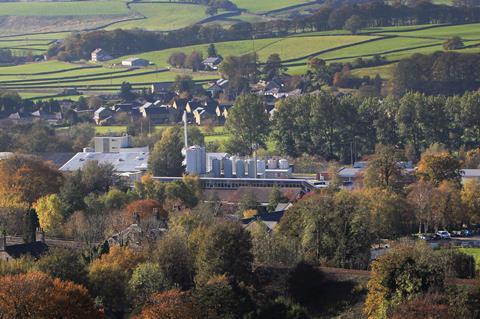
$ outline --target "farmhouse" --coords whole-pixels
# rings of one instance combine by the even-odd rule
[[[122,65],[124,66],[131,67],[145,67],[149,65],[150,63],[148,60],[134,57],[122,61]]]
[[[206,59],[202,62],[202,66],[203,64],[205,70],[215,71],[218,70],[218,67],[222,60],[220,57],[211,57]]]
[[[96,124],[99,125],[103,124],[107,124],[112,118],[113,113],[111,109],[104,107],[100,107],[94,112],[94,116],[93,118]]]
[[[111,60],[112,58],[106,51],[100,48],[98,48],[91,52],[91,61],[94,62],[99,62]]]

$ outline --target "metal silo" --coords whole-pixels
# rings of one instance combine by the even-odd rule
[[[232,160],[228,158],[224,158],[222,159],[223,165],[224,177],[227,178],[231,178],[233,177],[232,166]]]
[[[289,167],[289,165],[288,160],[284,159],[280,159],[279,162],[279,168],[282,169],[288,169]]]
[[[236,177],[239,178],[245,178],[245,164],[244,160],[240,159],[238,159],[235,163],[236,173]]]
[[[211,170],[212,177],[218,178],[221,177],[221,161],[218,159],[214,158],[213,160],[212,158],[212,172]]]
[[[261,177],[265,177],[266,165],[266,164],[265,160],[258,160],[257,163],[257,175],[258,173]]]
[[[256,163],[254,159],[248,159],[247,162],[247,170],[248,168],[247,174],[249,178],[256,178]]]

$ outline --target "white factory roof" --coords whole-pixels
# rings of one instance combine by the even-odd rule
[[[147,169],[147,166],[149,154],[148,152],[131,152],[111,153],[89,152],[82,152],[77,154],[59,169],[62,171],[74,171],[82,168],[89,161],[96,161],[100,164],[108,163],[113,165],[115,171],[119,173],[126,172],[132,172],[143,171]]]

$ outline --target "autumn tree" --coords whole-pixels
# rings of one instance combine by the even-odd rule
[[[80,284],[86,283],[87,275],[85,260],[81,254],[73,250],[57,248],[59,249],[52,249],[45,255],[44,255],[36,262],[35,267],[40,271],[54,278],[58,278],[62,280],[68,280]]]
[[[445,275],[442,268],[432,264],[432,260],[427,260],[420,258],[422,251],[409,247],[400,247],[387,253],[377,258],[372,264],[372,275],[368,285],[368,294],[364,309],[365,314],[372,319],[383,319],[390,318],[390,313],[395,306],[414,297],[417,294],[426,293],[434,289],[439,289],[443,288]]]
[[[151,199],[144,199],[142,200],[137,200],[132,202],[128,204],[126,208],[129,215],[132,219],[135,213],[139,214],[140,219],[146,219],[154,217],[164,219],[168,217],[168,213],[163,209],[162,204],[155,200]]]
[[[63,220],[63,216],[61,208],[62,203],[61,202],[58,195],[54,194],[50,194],[42,197],[37,200],[35,207],[38,217],[41,228],[47,232],[55,233],[59,230]]]
[[[176,289],[157,293],[151,295],[139,315],[134,317],[136,319],[201,319],[206,317],[206,314],[202,310],[202,306],[200,305],[186,293]]]
[[[432,201],[436,191],[434,187],[430,182],[420,181],[410,186],[410,191],[408,195],[407,194],[407,199],[414,209],[416,219],[419,227],[418,231],[421,233],[423,228],[424,232],[428,232],[430,226],[431,226],[433,218],[433,205]]]
[[[402,169],[399,163],[400,158],[397,151],[393,146],[377,145],[376,147],[375,154],[369,159],[367,168],[364,177],[364,182],[366,187],[378,187],[396,191],[401,185]]]
[[[480,220],[480,200],[479,202],[480,194],[480,182],[477,180],[468,180],[463,186],[461,193],[461,199],[464,206],[466,210],[466,214],[472,223]]]
[[[23,155],[14,155],[4,160],[0,161],[0,180],[3,180],[0,184],[0,197],[13,198],[32,204],[39,198],[46,195],[58,192],[62,179],[61,173],[56,168],[36,157]]]
[[[182,135],[181,130],[177,127],[167,128],[162,134],[162,137],[155,145],[150,155],[148,162],[149,171],[155,176],[181,176],[184,170],[182,162],[183,162],[182,148],[183,146]]]
[[[460,186],[461,180],[461,163],[456,157],[445,151],[439,152],[427,152],[423,154],[417,168],[417,173],[423,180],[430,181],[434,186],[438,186],[443,180],[450,180]]]
[[[31,272],[26,274],[12,275],[0,277],[0,310],[2,318],[33,318],[38,319],[61,318],[83,319],[84,318],[103,318],[102,314],[96,309],[92,300],[89,296],[87,289],[81,286],[68,281],[63,281],[59,279],[53,279],[46,275],[40,272]]]
[[[110,249],[109,254],[103,254],[100,258],[93,261],[88,268],[88,279],[91,292],[103,306],[107,314],[117,316],[122,315],[128,309],[130,302],[128,295],[128,282],[130,279],[133,271],[137,265],[143,259],[137,253],[126,247],[119,247],[115,246]]]
[[[353,34],[355,34],[359,31],[358,30],[362,28],[363,24],[362,18],[360,16],[356,15],[352,15],[351,17],[346,20],[344,25],[344,29],[349,31]]]

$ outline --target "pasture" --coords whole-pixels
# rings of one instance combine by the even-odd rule
[[[110,1],[83,1],[61,2],[0,2],[0,16],[30,16],[70,16],[93,15],[124,15],[129,13],[125,3],[121,1]]]
[[[167,3],[132,3],[130,6],[131,10],[141,16],[145,17],[145,19],[132,20],[113,24],[106,29],[111,30],[119,28],[126,29],[139,28],[147,30],[172,30],[182,28],[195,23],[207,17],[205,13],[206,6],[189,4]]]
[[[236,4],[239,8],[248,10],[248,11],[256,13],[261,13],[279,9],[287,7],[294,5],[312,2],[307,0],[232,0],[232,2]]]

